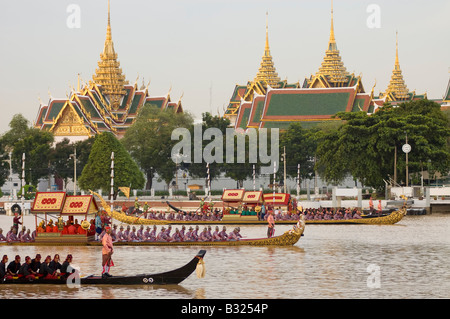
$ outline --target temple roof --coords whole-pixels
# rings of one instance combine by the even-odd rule
[[[119,137],[123,136],[127,128],[132,125],[140,110],[143,106],[152,105],[162,110],[171,110],[178,113],[183,112],[183,108],[181,104],[181,98],[176,102],[172,102],[169,93],[165,96],[151,97],[148,92],[148,87],[143,84],[139,90],[136,81],[133,86],[126,81],[117,58],[112,39],[110,17],[110,4],[108,0],[108,20],[106,38],[101,58],[92,81],[81,85],[79,76],[77,90],[72,88],[71,94],[65,99],[55,99],[51,97],[47,105],[41,103],[34,127],[51,131],[56,136],[68,137],[72,136],[85,137],[108,131]]]
[[[396,50],[395,63],[390,82],[386,91],[383,95],[385,95],[389,98],[387,99],[396,101],[401,100],[409,100],[410,98],[409,91],[405,83],[400,66],[399,62],[398,47],[398,33],[396,39]]]
[[[235,124],[235,128],[247,129],[252,127],[257,128],[278,128],[282,130],[287,129],[292,122],[300,122],[308,126],[312,126],[324,121],[332,121],[339,120],[332,117],[339,112],[356,112],[363,111],[368,113],[372,112],[375,106],[373,102],[371,93],[358,93],[358,85],[350,87],[336,88],[305,88],[283,89],[270,89],[265,96],[255,96],[252,102],[242,101]]]
[[[380,92],[379,97],[385,99],[385,101],[395,104],[398,102],[410,101],[420,99],[427,98],[427,94],[425,93],[421,95],[416,95],[415,91],[410,92],[407,87],[405,81],[403,77],[401,68],[400,68],[398,48],[398,33],[396,33],[396,51],[394,69],[393,68],[391,79],[385,92]]]
[[[144,90],[139,90],[136,85],[124,85],[125,93],[122,104],[115,110],[111,110],[101,87],[95,83],[91,82],[89,84],[82,87],[80,91],[74,92],[66,99],[50,99],[47,105],[41,105],[35,122],[35,127],[51,131],[56,135],[85,135],[88,131],[91,136],[104,131],[109,131],[118,136],[122,136],[130,125],[132,125],[141,107],[145,105],[152,105],[162,110],[172,110],[177,113],[183,112],[181,98],[176,102],[172,102],[169,95],[156,97],[150,96],[146,87]],[[64,131],[58,130],[59,126],[64,123],[67,127]],[[80,126],[84,126],[86,130],[81,130]],[[78,131],[71,131],[77,126]],[[70,107],[71,111],[64,110]],[[69,122],[67,117],[72,118]],[[72,123],[73,128],[69,128]]]
[[[315,76],[311,76],[311,78],[308,82],[308,87],[313,87],[316,81],[315,80],[319,78],[326,79],[324,82],[326,83],[327,87],[340,87],[349,86],[348,81],[348,76],[350,75],[347,71],[341,58],[340,53],[337,47],[334,30],[333,9],[333,2],[331,8],[331,19],[330,36],[327,49],[321,66]]]
[[[122,74],[119,61],[117,59],[118,56],[115,51],[111,33],[110,12],[110,1],[108,0],[108,21],[106,38],[103,51],[100,55],[100,60],[94,76],[93,74],[93,79],[97,84],[102,86],[102,90],[109,100],[110,106],[114,109],[119,108],[121,99],[126,93],[124,87],[128,83],[125,79],[125,75]]]
[[[270,51],[268,35],[268,23],[267,17],[268,13],[266,13],[266,35],[265,48],[260,67],[258,72],[255,78],[254,77],[254,82],[263,82],[267,85],[274,87],[278,87],[278,84],[281,80],[278,75],[276,71],[272,57]]]

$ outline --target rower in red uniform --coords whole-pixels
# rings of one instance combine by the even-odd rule
[[[381,200],[379,200],[378,207],[378,216],[380,217],[382,214],[382,205]]]
[[[102,268],[103,266],[102,274],[102,278],[111,277],[109,273],[109,271],[110,267],[114,265],[112,261],[113,248],[113,244],[111,235],[111,227],[106,225],[105,230],[107,232],[103,235],[102,240],[102,246],[103,244],[102,253]]]
[[[369,203],[369,207],[370,213],[374,210],[374,206],[372,197],[370,197]]]
[[[53,221],[51,218],[50,220],[46,227],[46,232],[48,233],[52,233],[53,231]]]
[[[77,234],[77,229],[75,225],[74,226],[73,221],[68,228],[68,233],[69,235],[73,235]]]
[[[269,211],[269,216],[267,218],[268,225],[268,229],[267,234],[268,238],[273,237],[275,230],[274,228],[275,224],[274,218],[273,215],[273,211]]]

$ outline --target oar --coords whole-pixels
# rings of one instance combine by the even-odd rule
[[[145,214],[145,212],[144,212],[141,214],[137,217],[136,216],[136,221],[135,219],[134,223],[138,221],[141,217],[141,216]]]

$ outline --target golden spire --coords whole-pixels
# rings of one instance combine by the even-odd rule
[[[329,42],[330,44],[333,43],[335,44],[336,43],[335,39],[334,30],[333,11],[333,0],[331,2],[331,23],[330,34],[330,38]],[[331,50],[330,47],[329,50]]]
[[[399,61],[398,48],[398,31],[396,31],[396,54],[395,65],[395,69],[401,70],[400,69]]]
[[[407,100],[410,98],[408,89],[405,83],[400,66],[399,62],[398,47],[398,32],[396,32],[396,54],[394,70],[393,70],[390,82],[386,91],[384,95],[388,95],[391,93],[393,97],[394,97],[396,101],[401,100]]]
[[[109,98],[109,102],[113,109],[117,109],[119,107],[121,98],[127,93],[123,86],[129,82],[125,80],[125,75],[122,74],[122,70],[114,49],[114,45],[112,40],[110,18],[110,1],[108,0],[108,20],[106,38],[103,51],[100,55],[101,60],[98,63],[98,68],[96,69],[96,73],[93,77],[94,82],[101,86],[103,94]]]
[[[268,11],[266,11],[266,34],[265,51],[265,55],[268,54],[270,55],[269,41],[268,36]]]
[[[337,48],[336,39],[335,41],[333,10],[333,1],[331,1],[331,18],[330,37],[327,50],[323,61],[321,66],[315,76],[322,76],[326,77],[331,86],[335,87],[338,86],[343,86],[348,81],[347,77],[349,74],[344,66]]]
[[[257,74],[254,80],[256,82],[263,82],[272,87],[276,88],[281,80],[278,76],[272,58],[270,51],[269,45],[268,34],[268,12],[266,12],[266,34],[265,49],[264,54],[262,58],[261,65]]]

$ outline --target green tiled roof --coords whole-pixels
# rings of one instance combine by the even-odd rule
[[[130,114],[136,114],[141,100],[143,96],[143,94],[141,93],[136,93],[134,97],[128,112]]]
[[[253,106],[255,109],[252,117],[249,124],[254,126],[258,126],[261,119],[262,114],[264,107],[264,99],[257,99],[259,100],[253,102],[254,106]]]
[[[238,128],[246,129],[247,127],[248,120],[250,113],[251,110],[248,106],[246,109],[245,107],[243,111],[242,108],[240,112],[245,112],[242,115],[242,117],[240,123],[238,123]]]
[[[132,93],[132,88],[130,87],[125,87],[125,89],[126,93],[123,99],[122,103],[120,107],[121,110],[125,109],[127,103],[130,96],[131,91]]]
[[[42,106],[40,110],[39,111],[38,118],[36,122],[36,125],[42,125],[48,108],[47,106]]]
[[[245,94],[247,89],[247,86],[241,85],[236,85],[234,91],[230,100],[231,101],[240,101],[242,95],[242,98]],[[237,94],[240,92],[242,94]]]
[[[46,117],[48,120],[52,120],[56,118],[64,105],[66,101],[59,101],[57,102],[53,102],[47,112]]]
[[[350,93],[346,92],[336,92],[334,93],[300,93],[286,94],[282,93],[278,94],[271,94],[269,104],[267,107],[266,116],[303,116],[326,115],[332,115],[341,111],[345,111],[349,101]]]
[[[162,99],[153,99],[151,100],[147,100],[144,105],[151,105],[155,106],[160,109],[161,109],[164,103],[164,100]]]
[[[87,112],[90,114],[92,119],[101,119],[101,117],[97,110],[93,104],[90,99],[82,98],[80,98],[80,100],[82,103],[82,104],[86,111]],[[82,117],[82,115],[78,108],[76,106],[75,110],[76,109],[79,116]]]

